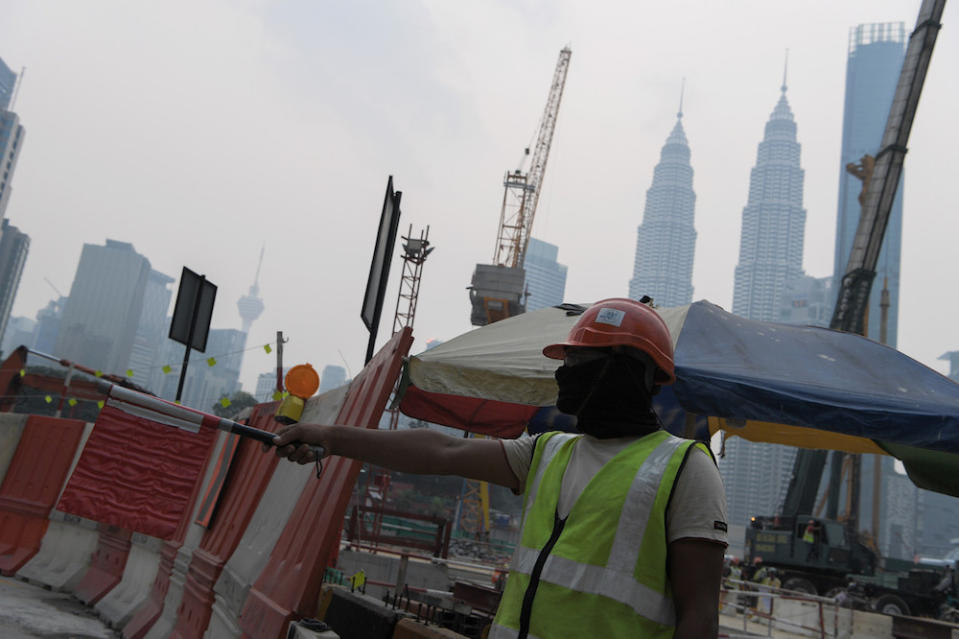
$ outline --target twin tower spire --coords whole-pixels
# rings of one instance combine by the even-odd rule
[[[733,312],[752,319],[775,320],[779,315],[783,290],[790,279],[802,275],[801,263],[806,210],[802,209],[803,172],[799,165],[800,146],[796,141],[796,126],[786,97],[788,65],[784,67],[781,95],[765,128],[765,136],[759,146],[756,165],[752,171],[748,202],[743,212],[739,263],[736,267]],[[635,300],[649,294],[658,306],[680,306],[690,303],[693,297],[692,274],[697,233],[694,226],[695,196],[689,146],[682,123],[685,86],[682,82],[676,122],[663,147],[648,190],[642,222],[638,228],[633,276],[629,283],[629,296]]]

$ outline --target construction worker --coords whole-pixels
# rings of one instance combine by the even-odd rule
[[[542,353],[564,363],[556,370],[558,410],[576,416],[579,435],[552,433],[510,440],[452,438],[428,429],[385,431],[301,423],[282,430],[275,439],[277,454],[303,464],[314,462],[313,444],[322,446],[327,453],[346,456],[404,472],[455,474],[506,486],[524,495],[523,526],[489,638],[619,637],[692,638],[716,637],[718,630],[718,601],[727,531],[724,490],[714,461],[706,445],[674,437],[663,430],[652,407],[652,395],[675,380],[672,341],[665,323],[651,307],[633,300],[616,298],[598,302],[583,313],[564,342],[547,346]]]
[[[803,533],[802,540],[809,546],[807,547],[806,562],[819,557],[819,525],[815,520],[809,519]]]

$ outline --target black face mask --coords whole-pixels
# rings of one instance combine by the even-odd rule
[[[611,352],[609,356],[574,366],[563,365],[556,370],[555,375],[559,389],[556,406],[560,411],[577,417],[577,430],[601,438],[641,435],[659,429],[659,423],[652,409],[652,394],[645,384],[645,368],[642,362],[625,354]]]

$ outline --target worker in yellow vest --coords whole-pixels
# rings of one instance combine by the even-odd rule
[[[428,429],[384,431],[301,423],[282,430],[275,439],[277,454],[303,464],[314,462],[313,445],[323,446],[327,454],[346,456],[404,472],[459,475],[504,485],[525,496],[521,533],[489,638],[548,639],[571,637],[702,639],[718,635],[718,603],[727,531],[724,488],[708,446],[673,436],[663,430],[651,402],[662,385],[674,383],[673,343],[665,323],[651,307],[634,300],[617,298],[598,302],[583,313],[564,342],[547,346],[543,355],[563,362],[555,372],[558,388],[556,408],[577,418],[578,435],[556,432],[510,440],[452,438]]]

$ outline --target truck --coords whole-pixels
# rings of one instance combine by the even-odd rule
[[[777,568],[784,589],[833,598],[843,592],[859,607],[890,614],[951,618],[958,597],[954,566],[938,566],[918,564],[905,560],[883,557],[865,536],[849,539],[848,528],[842,522],[811,516],[753,517],[746,531],[745,546],[745,560],[750,564]],[[812,523],[814,534],[806,534]]]

